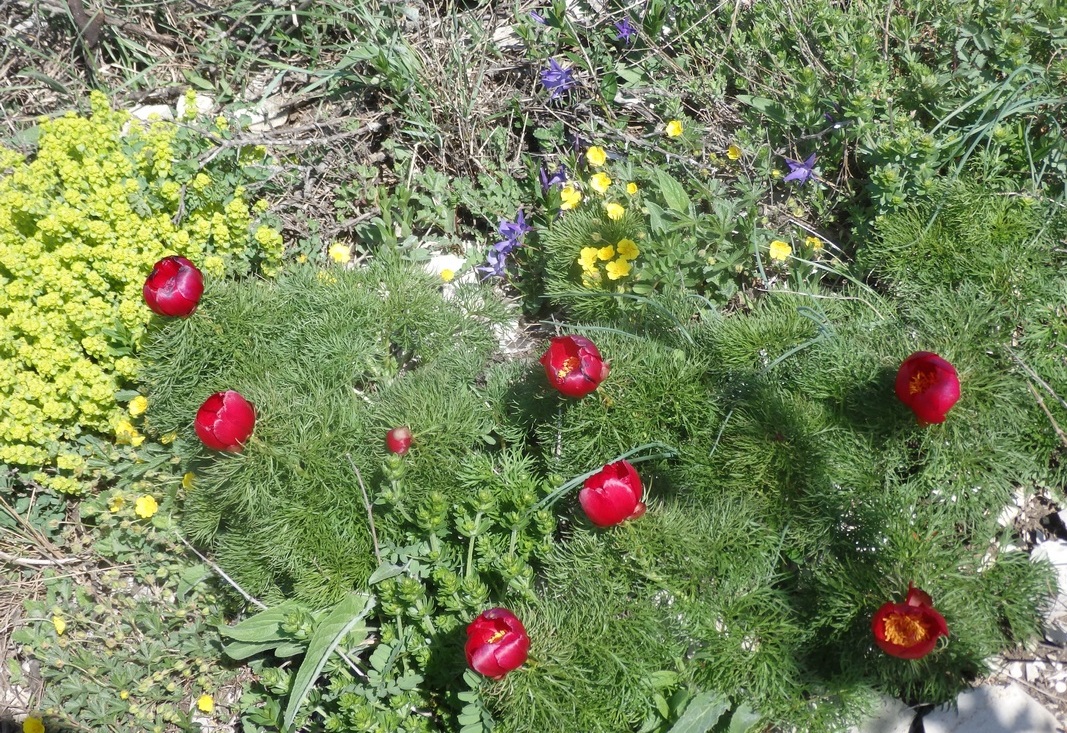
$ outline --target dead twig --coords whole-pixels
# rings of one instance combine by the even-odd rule
[[[16,566],[32,568],[59,566],[82,563],[86,560],[79,558],[64,558],[54,559],[32,558],[22,558],[0,551],[0,561]]]
[[[376,532],[371,503],[359,470],[350,454],[346,454],[347,459],[356,475],[362,494],[368,517],[370,531],[372,538],[375,555],[379,566],[382,562],[382,558]]]

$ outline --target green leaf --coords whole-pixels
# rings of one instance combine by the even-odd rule
[[[673,211],[683,214],[688,214],[690,207],[690,200],[682,185],[675,179],[667,173],[659,169],[655,169],[658,186],[668,207]]]
[[[664,215],[664,210],[657,204],[651,201],[646,200],[644,206],[649,215],[650,227],[654,234],[664,234],[669,230]]]
[[[222,636],[246,643],[262,643],[270,641],[286,641],[290,639],[290,635],[283,633],[280,627],[290,613],[302,607],[296,602],[290,599],[274,607],[261,612],[233,626],[220,625],[219,631]]]
[[[705,733],[709,732],[729,706],[726,698],[717,692],[703,692],[694,697],[687,707],[684,713],[671,728],[669,733]]]
[[[737,100],[751,107],[764,115],[773,121],[783,125],[787,125],[787,121],[780,105],[772,100],[765,98],[742,94],[735,96]]]
[[[275,639],[270,641],[255,643],[237,641],[224,646],[222,651],[228,657],[236,661],[240,661],[260,653],[266,652],[279,646],[279,642]]]
[[[368,585],[373,585],[384,580],[394,577],[404,572],[404,568],[395,564],[385,563],[377,568],[371,575],[368,580]]]
[[[282,731],[288,731],[292,729],[296,716],[329,657],[344,637],[361,622],[374,606],[374,597],[368,594],[353,591],[335,606],[315,630],[308,644],[308,651],[295,676],[283,720]]]
[[[673,686],[679,682],[679,675],[677,672],[665,670],[649,673],[649,680],[655,690],[661,689]]]
[[[727,733],[745,733],[753,728],[761,719],[761,715],[753,710],[746,701],[733,712]]]

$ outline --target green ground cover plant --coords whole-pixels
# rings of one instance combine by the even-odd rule
[[[138,365],[136,349],[151,315],[140,300],[145,269],[169,251],[183,252],[201,261],[205,269],[216,274],[248,272],[256,263],[271,273],[281,258],[281,236],[267,225],[253,226],[254,212],[242,184],[256,180],[255,166],[264,164],[264,151],[221,148],[211,164],[201,164],[200,157],[220,141],[168,122],[139,123],[125,113],[111,110],[103,94],[94,94],[91,119],[70,114],[41,124],[36,154],[29,160],[5,148],[0,191],[0,280],[4,284],[0,310],[2,332],[0,394],[4,440],[0,455],[4,469],[26,472],[26,479],[61,493],[79,494],[89,489],[95,477],[85,462],[99,446],[94,439],[106,434],[135,447],[143,440],[115,395],[133,384]],[[213,131],[220,136],[228,124],[222,118]]]
[[[75,15],[41,15],[38,40],[17,33],[1,53],[8,68],[30,67],[0,108],[43,111],[31,91],[45,85],[56,109],[81,105],[89,88],[109,86],[115,104],[168,98],[177,78],[242,114],[139,125],[94,93],[89,117],[14,120],[16,154],[0,147],[0,191],[10,225],[0,264],[13,377],[55,397],[2,427],[0,542],[14,588],[29,588],[8,679],[32,684],[25,662],[39,663],[45,684],[37,706],[45,730],[195,730],[228,720],[242,731],[700,731],[843,730],[882,692],[915,704],[946,701],[981,677],[992,654],[1034,641],[1053,590],[1047,566],[1031,563],[1014,530],[996,521],[1017,492],[1063,501],[1067,372],[1063,266],[1063,31],[1052,3],[898,3],[891,9],[800,0],[712,9],[696,3],[502,6],[173,4],[166,12],[113,2],[97,35]],[[18,264],[24,241],[40,242],[44,259],[61,239],[110,262],[98,309],[85,308],[68,345],[100,374],[88,409],[43,378],[42,337],[25,323],[48,316],[50,296]],[[921,426],[893,392],[902,359],[928,349],[954,364],[962,395],[941,424]],[[149,320],[138,290],[153,261],[173,252],[194,258],[208,280],[201,307],[186,320]],[[238,455],[204,449],[192,418],[209,393],[236,389],[255,406],[255,429]],[[608,364],[584,398],[564,398],[550,386],[579,368],[565,362],[554,376],[536,363],[542,337],[579,333],[594,342]],[[597,527],[578,498],[602,467],[626,459],[642,480],[642,506],[616,527]],[[503,606],[521,622],[530,652],[496,679],[470,657],[468,624]],[[918,660],[888,655],[871,618],[895,612],[896,641],[909,648],[899,608],[915,585],[947,625]],[[246,128],[249,110],[280,96],[294,128],[263,133]],[[71,31],[78,65],[53,64],[44,43]],[[400,425],[412,429],[410,450],[392,452],[384,436]],[[39,547],[48,570],[9,561]],[[78,304],[90,284],[56,274]],[[514,348],[515,318],[537,343]],[[17,3],[9,26],[33,19]]]

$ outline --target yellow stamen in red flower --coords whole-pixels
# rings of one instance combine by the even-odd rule
[[[935,380],[935,374],[931,371],[918,371],[911,379],[909,383],[909,394],[914,395],[923,392],[932,386]]]
[[[505,636],[507,632],[504,630],[497,630],[491,637],[487,639],[486,643],[491,644],[495,643],[501,640]]]
[[[884,634],[886,641],[904,647],[912,647],[922,642],[928,638],[930,631],[920,618],[909,614],[891,613],[884,618]]]
[[[559,379],[563,379],[573,371],[579,367],[580,363],[580,359],[577,357],[567,357],[564,361],[561,367],[557,372],[557,376]]]

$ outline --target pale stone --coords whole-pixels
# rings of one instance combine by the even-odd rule
[[[157,105],[140,105],[131,109],[129,114],[138,119],[144,121],[148,121],[154,119],[170,121],[174,118],[172,110],[168,105],[159,104]]]
[[[916,713],[902,702],[894,698],[882,696],[871,717],[857,726],[849,728],[848,733],[909,733]]]
[[[1067,543],[1061,539],[1040,543],[1031,554],[1031,560],[1046,560],[1051,563],[1056,573],[1058,586],[1058,596],[1048,611],[1045,619],[1046,623],[1045,636],[1048,641],[1060,645],[1067,645]]]
[[[1056,733],[1059,729],[1056,717],[1052,713],[1031,697],[1018,685],[1012,683],[1006,686],[982,686],[963,693],[957,698],[956,707],[940,706],[923,719],[924,733]]]

